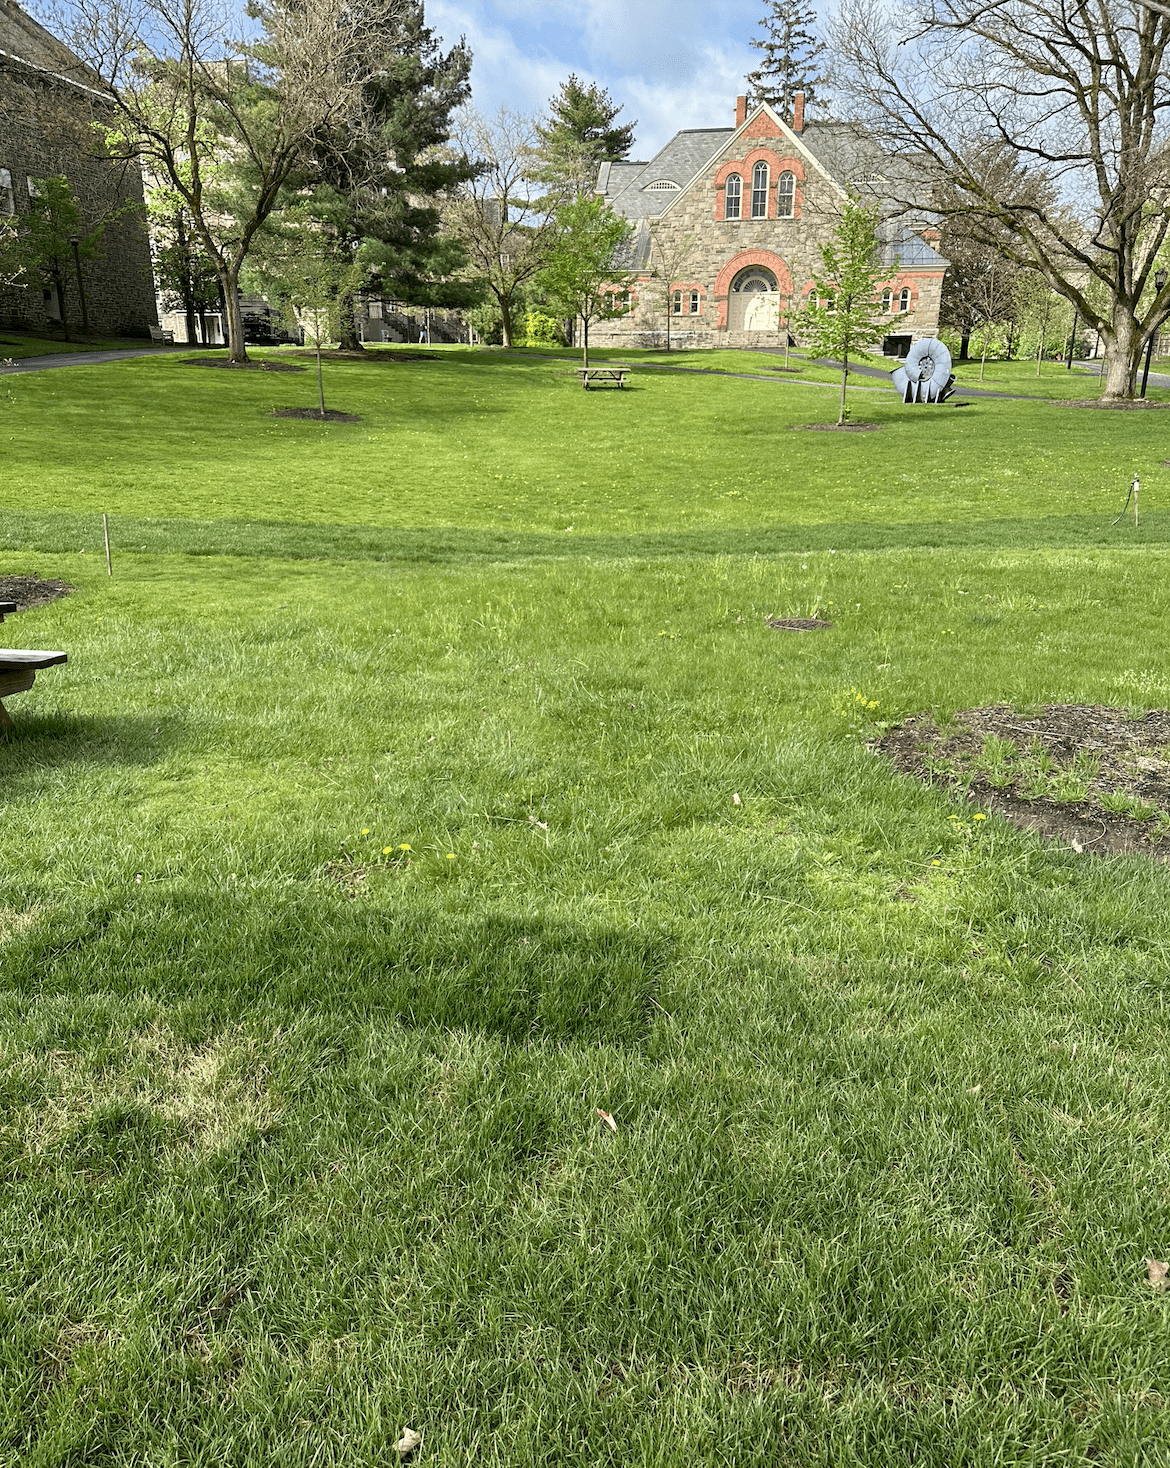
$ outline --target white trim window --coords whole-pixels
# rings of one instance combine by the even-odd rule
[[[677,290],[672,293],[672,314],[677,316],[682,314],[682,309],[683,291]]]
[[[888,314],[894,312],[893,297],[893,292],[889,287],[883,290],[881,298],[881,308],[883,312]]]
[[[777,183],[777,218],[793,218],[795,214],[795,176],[790,170],[780,173]]]
[[[751,209],[751,217],[754,219],[767,218],[767,210],[769,174],[768,166],[765,162],[761,161],[755,164],[753,171]]]
[[[903,287],[899,294],[899,312],[907,312],[910,308],[911,291],[909,287]]]
[[[741,216],[742,182],[740,175],[733,173],[727,177],[724,188],[725,194],[724,218],[738,220]]]
[[[692,290],[689,294],[689,315],[698,315],[701,311],[701,296],[699,290]]]
[[[12,183],[11,173],[8,169],[0,168],[0,215],[11,216],[15,213],[15,198]]]

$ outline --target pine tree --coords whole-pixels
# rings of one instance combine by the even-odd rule
[[[759,23],[765,34],[765,39],[752,38],[750,44],[765,54],[761,66],[747,77],[753,105],[766,101],[790,120],[794,94],[803,91],[806,110],[818,102],[817,88],[827,80],[818,68],[819,60],[826,48],[813,31],[817,18],[815,9],[799,0],[766,0],[768,11]]]
[[[571,74],[556,97],[550,99],[548,121],[537,126],[538,143],[532,177],[568,193],[580,194],[592,192],[600,163],[622,161],[628,157],[637,123],[614,125],[622,106],[613,102],[607,90],[595,84],[584,86],[575,74]]]

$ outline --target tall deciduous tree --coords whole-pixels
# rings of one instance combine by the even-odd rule
[[[817,19],[815,8],[798,0],[766,0],[766,12],[759,23],[764,32],[764,38],[750,38],[752,47],[764,53],[760,66],[747,77],[753,103],[766,102],[790,118],[794,95],[798,92],[804,93],[805,108],[815,107],[819,99],[818,91],[827,81],[821,69],[826,46],[818,37],[815,30]]]
[[[448,147],[454,110],[467,101],[472,57],[464,41],[446,51],[426,23],[423,0],[407,0],[403,16],[394,18],[394,33],[387,37],[385,65],[365,80],[357,124],[348,118],[340,129],[323,130],[314,141],[311,175],[315,187],[306,211],[329,227],[337,248],[349,252],[356,266],[353,286],[338,306],[340,344],[346,350],[360,350],[354,311],[354,292],[359,288],[423,306],[466,306],[474,298],[465,281],[457,278],[465,257],[456,239],[442,231],[442,202],[476,175],[477,166]]]
[[[147,203],[155,274],[164,303],[169,308],[176,300],[185,317],[188,343],[208,342],[207,313],[209,308],[218,308],[218,282],[215,266],[202,248],[189,213],[172,189],[156,188],[148,192]]]
[[[137,159],[180,197],[206,254],[215,265],[227,317],[230,359],[247,360],[237,280],[256,236],[292,184],[303,182],[315,138],[360,120],[364,87],[388,61],[386,42],[405,13],[409,0],[254,0],[249,10],[260,38],[247,44],[232,35],[216,0],[72,0],[79,20],[71,38],[73,45],[104,82],[121,121],[107,136],[112,150]]]
[[[622,107],[611,99],[608,90],[596,84],[585,85],[572,73],[550,102],[548,119],[538,124],[533,176],[557,191],[572,194],[590,193],[593,189],[601,163],[620,161],[628,157],[637,123],[618,124],[617,119]]]
[[[876,289],[888,272],[880,261],[876,211],[851,198],[844,206],[834,236],[821,247],[822,272],[813,276],[814,294],[799,334],[811,355],[839,359],[842,370],[838,425],[844,424],[846,413],[846,390],[850,358],[880,340],[887,333],[891,319],[884,311]]]
[[[1002,254],[1018,266],[1038,272],[1101,336],[1105,351],[1102,391],[1107,398],[1129,398],[1144,345],[1170,311],[1170,284],[1155,293],[1147,289],[1170,224],[1170,90],[1165,72],[1170,16],[1129,0],[1088,0],[1070,5],[1031,0],[986,5],[979,0],[914,0],[893,11],[880,0],[844,0],[831,29],[835,89],[888,152],[920,158],[939,212],[998,227]],[[1009,177],[985,166],[999,148],[1028,167]],[[931,203],[927,189],[903,189],[898,202],[916,210]],[[1028,173],[1044,175],[1050,188],[1038,197]]]
[[[556,215],[556,237],[547,261],[537,276],[537,282],[558,309],[582,322],[583,367],[588,368],[589,327],[592,322],[627,315],[629,307],[625,299],[636,277],[628,268],[633,229],[627,221],[614,213],[597,195],[576,197],[563,205]]]
[[[542,267],[556,236],[555,221],[532,174],[536,129],[532,119],[502,107],[490,120],[469,107],[462,113],[455,137],[461,153],[481,166],[446,208],[448,227],[466,252],[468,277],[496,302],[501,317],[504,346],[512,346],[514,309],[523,288]]]

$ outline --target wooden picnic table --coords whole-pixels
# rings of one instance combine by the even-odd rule
[[[581,378],[583,387],[588,390],[592,382],[615,384],[620,390],[624,385],[624,381],[629,369],[624,367],[586,368],[580,367],[576,369]]]
[[[32,688],[37,671],[67,662],[67,653],[60,651],[12,649],[0,648],[0,699]],[[0,701],[0,731],[7,732],[13,728],[13,721]],[[0,622],[9,614],[18,611],[17,603],[0,602]]]

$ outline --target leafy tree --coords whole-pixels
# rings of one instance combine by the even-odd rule
[[[612,100],[607,90],[596,84],[585,85],[572,73],[549,104],[549,118],[536,126],[537,142],[532,177],[559,192],[578,195],[592,192],[601,162],[625,160],[629,155],[637,122],[617,125],[616,120],[623,107]]]
[[[600,196],[581,196],[566,202],[556,214],[556,237],[546,262],[535,279],[553,304],[567,316],[582,319],[583,367],[588,368],[588,338],[590,322],[625,316],[629,308],[625,298],[636,277],[628,270],[632,226],[612,211]]]
[[[884,313],[876,288],[889,273],[880,261],[876,232],[877,212],[852,198],[845,204],[833,238],[821,246],[822,274],[813,276],[814,294],[800,334],[811,355],[839,359],[842,370],[838,426],[844,423],[846,415],[846,392],[849,358],[879,341],[888,332],[890,317]]]
[[[137,0],[136,4],[110,5],[104,0],[72,0],[77,21],[71,42],[104,84],[120,119],[107,133],[108,148],[116,156],[138,159],[180,197],[207,257],[214,263],[226,312],[230,360],[247,361],[238,289],[239,275],[258,234],[291,187],[302,187],[317,138],[359,125],[367,82],[389,63],[387,41],[411,0],[252,0],[248,10],[258,38],[247,43],[232,35],[218,0]]]
[[[466,254],[465,276],[493,300],[500,317],[503,345],[513,345],[513,319],[524,287],[540,270],[556,237],[556,223],[531,175],[536,133],[532,119],[503,107],[490,119],[467,107],[461,117],[456,141],[463,154],[481,165],[446,207],[447,226]]]
[[[188,342],[208,341],[207,310],[219,306],[218,280],[215,266],[201,246],[191,216],[173,190],[157,187],[148,193],[147,210],[150,226],[154,267],[160,291],[169,308],[176,300],[185,317]]]
[[[751,38],[751,47],[765,52],[760,67],[747,76],[753,104],[766,102],[790,118],[794,94],[803,91],[806,109],[815,106],[818,100],[818,89],[827,79],[818,68],[826,45],[816,37],[814,28],[817,20],[815,8],[798,0],[766,0],[766,13],[759,23],[765,34],[763,39]]]
[[[64,174],[44,178],[33,178],[29,211],[12,217],[6,238],[0,238],[0,276],[10,275],[16,282],[46,281],[55,288],[65,340],[71,339],[68,281],[75,273],[74,239],[78,258],[90,258],[98,253],[102,232],[114,214],[105,215],[93,228],[85,231],[82,211]],[[84,320],[84,304],[78,300]]]
[[[339,129],[323,130],[314,141],[308,216],[328,225],[339,250],[348,251],[357,267],[353,286],[338,306],[341,348],[360,351],[354,309],[357,288],[423,306],[468,306],[476,294],[459,275],[466,257],[457,239],[442,231],[441,201],[477,175],[478,166],[445,146],[450,138],[452,112],[468,98],[471,53],[464,41],[444,53],[434,32],[426,26],[423,0],[408,0],[404,15],[395,16],[384,46],[385,65],[364,81],[359,119]]]

